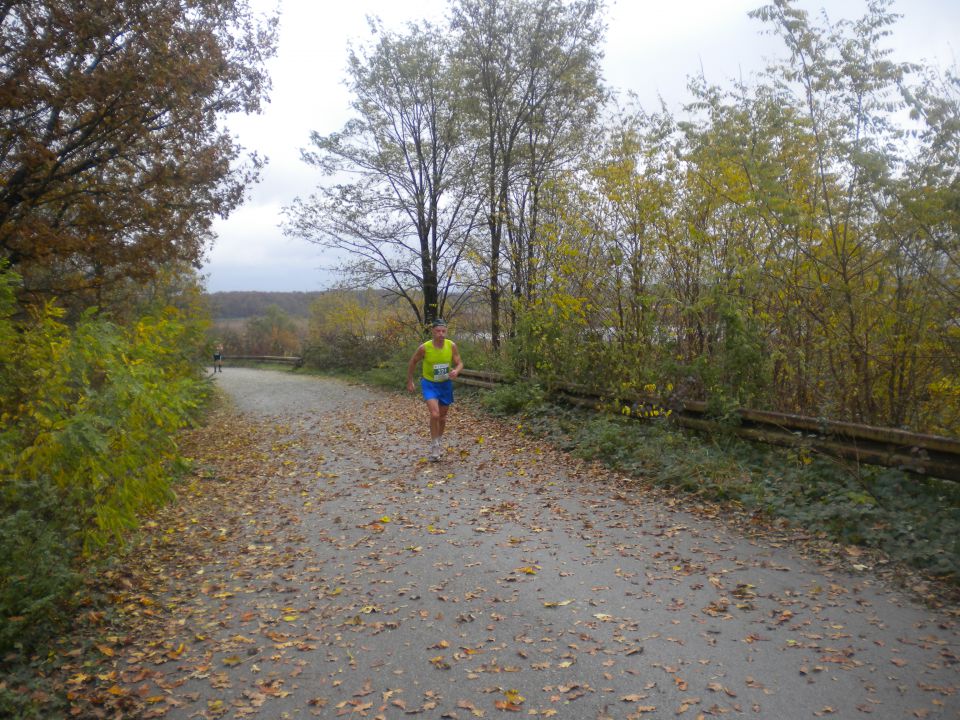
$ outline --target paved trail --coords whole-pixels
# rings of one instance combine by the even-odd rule
[[[920,608],[868,576],[831,573],[759,534],[751,540],[717,520],[686,513],[601,470],[583,465],[505,426],[468,418],[460,407],[451,414],[450,447],[442,465],[426,463],[425,414],[419,401],[291,373],[228,368],[215,380],[235,402],[237,427],[252,419],[264,432],[237,439],[225,420],[223,456],[208,460],[206,486],[220,488],[218,507],[190,519],[189,503],[210,502],[211,492],[184,494],[187,517],[144,550],[143,567],[161,580],[162,594],[150,601],[153,636],[140,639],[120,657],[121,687],[145,700],[144,717],[387,718],[466,718],[524,716],[566,718],[934,718],[960,718],[957,616]]]

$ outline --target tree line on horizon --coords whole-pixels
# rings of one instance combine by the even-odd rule
[[[960,83],[958,72],[896,61],[886,42],[897,19],[888,0],[870,0],[856,21],[812,18],[791,0],[773,0],[750,14],[782,42],[783,56],[753,78],[722,87],[691,77],[688,102],[679,113],[621,102],[601,80],[604,3],[598,0],[450,0],[445,24],[418,22],[396,32],[371,22],[372,40],[350,49],[347,69],[353,116],[339,132],[313,135],[303,159],[325,173],[326,181],[287,208],[286,232],[334,249],[345,259],[341,269],[350,286],[380,289],[407,307],[410,320],[422,324],[439,315],[454,319],[466,304],[483,304],[493,349],[545,383],[573,380],[616,394],[683,383],[696,396],[737,404],[954,435],[960,432]]]
[[[243,319],[262,314],[273,304],[292,317],[309,317],[311,304],[327,291],[218,291],[205,294],[213,319]]]

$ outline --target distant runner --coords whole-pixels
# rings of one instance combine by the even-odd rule
[[[431,451],[429,457],[432,462],[440,461],[443,452],[442,441],[448,409],[453,402],[453,380],[464,367],[456,343],[446,338],[447,325],[445,321],[438,318],[432,324],[432,339],[419,346],[408,363],[407,387],[410,392],[415,392],[414,371],[419,362],[422,366],[420,381],[421,390],[430,414]]]
[[[213,371],[214,373],[218,372],[222,372],[222,363],[223,345],[218,343],[214,352],[213,357],[214,362]]]

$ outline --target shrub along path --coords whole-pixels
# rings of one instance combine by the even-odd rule
[[[77,714],[111,716],[120,711],[146,718],[338,718],[473,718],[518,715],[555,718],[808,717],[955,718],[960,712],[957,612],[919,607],[869,574],[817,565],[796,546],[759,527],[732,524],[705,507],[692,514],[663,493],[571,458],[502,424],[454,408],[448,432],[450,446],[441,465],[426,462],[425,411],[417,399],[290,373],[228,368],[215,379],[233,402],[188,441],[197,469],[175,503],[149,522],[140,545],[108,580],[123,618],[97,646],[107,666],[95,672],[78,664],[66,682]]]

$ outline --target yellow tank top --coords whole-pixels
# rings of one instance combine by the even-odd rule
[[[422,374],[425,379],[435,382],[443,382],[448,380],[453,353],[453,341],[445,338],[443,348],[438,349],[431,340],[423,344],[425,352],[422,367]]]

